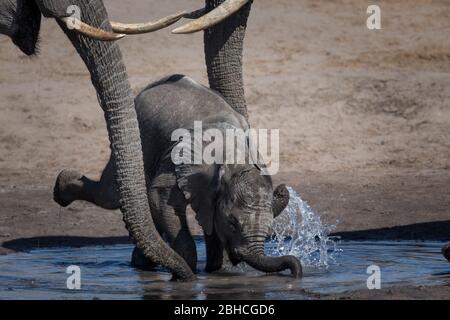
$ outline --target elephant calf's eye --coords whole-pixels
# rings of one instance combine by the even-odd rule
[[[239,231],[240,227],[239,221],[233,216],[230,216],[229,223],[230,226],[233,231],[234,232]]]

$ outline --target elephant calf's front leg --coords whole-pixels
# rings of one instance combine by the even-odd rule
[[[221,269],[223,264],[223,257],[224,259],[223,253],[224,249],[220,241],[215,232],[210,235],[204,234],[205,239],[207,262],[205,269],[206,272],[213,272]]]
[[[186,215],[187,202],[182,191],[178,187],[176,183],[176,178],[169,166],[159,174],[152,182],[150,189],[150,202],[153,219],[159,232],[168,241],[170,245],[187,263],[194,273],[196,272],[197,258],[196,246],[188,226]]]

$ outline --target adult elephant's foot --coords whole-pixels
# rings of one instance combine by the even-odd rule
[[[142,270],[148,271],[152,271],[158,266],[148,259],[139,251],[137,247],[135,247],[133,251],[131,261],[131,265],[135,268]]]
[[[55,183],[54,190],[53,194],[55,202],[64,207],[68,206],[74,201],[79,199],[79,194],[81,189],[83,188],[82,175],[76,171],[72,170],[63,170],[58,176]]]
[[[450,243],[448,244],[447,244],[442,248],[442,252],[445,258],[449,261],[450,261]]]

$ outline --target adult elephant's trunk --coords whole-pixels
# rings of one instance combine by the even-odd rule
[[[210,87],[223,95],[226,100],[235,110],[243,115],[248,119],[248,115],[244,92],[242,64],[243,46],[248,17],[250,12],[252,1],[250,1],[236,13],[224,21],[204,31],[205,56]],[[206,10],[210,11],[224,2],[224,0],[206,0]]]
[[[297,278],[302,276],[302,269],[301,265],[299,261],[296,257],[292,256],[284,256],[278,257],[266,256],[264,252],[264,238],[261,238],[250,243],[246,250],[238,252],[242,260],[248,264],[252,267],[260,271],[269,273],[276,272],[280,272],[289,269],[293,277]]]
[[[107,42],[90,39],[71,30],[68,30],[65,24],[59,21],[60,25],[82,58],[90,72],[92,82],[97,92],[98,98],[105,115],[109,137],[112,147],[117,175],[116,177],[120,195],[121,210],[123,214],[123,219],[132,239],[143,254],[152,261],[171,270],[175,278],[185,280],[193,279],[194,275],[184,260],[169,247],[165,243],[158,234],[151,217],[146,189],[141,142],[134,102],[126,71],[118,45],[114,42]],[[102,1],[73,1],[69,1],[80,8],[82,21],[90,25],[111,32],[111,27]],[[62,17],[54,13],[51,4],[56,2],[61,8],[61,2],[41,0],[41,11],[58,18]]]

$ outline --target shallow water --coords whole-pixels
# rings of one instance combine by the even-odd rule
[[[350,290],[367,289],[367,267],[377,265],[381,270],[381,286],[386,287],[394,285],[432,285],[450,281],[450,266],[441,255],[440,250],[443,244],[436,242],[370,242],[340,241],[329,236],[335,226],[323,224],[319,216],[312,209],[292,188],[288,188],[290,193],[289,207],[275,220],[273,226],[273,237],[266,242],[265,250],[268,255],[295,255],[302,261],[304,275],[303,279],[293,279],[288,273],[269,275],[258,272],[245,265],[232,266],[227,264],[220,273],[209,274],[203,273],[206,261],[204,240],[200,237],[195,238],[198,254],[198,280],[190,283],[178,283],[169,281],[171,276],[163,270],[149,272],[133,269],[129,262],[133,247],[129,244],[72,248],[54,248],[40,249],[0,256],[0,299],[206,299],[310,299],[319,294],[331,294]],[[72,265],[79,266],[81,270],[81,290],[69,290],[66,285],[67,277],[66,268]]]
[[[132,245],[97,246],[77,248],[60,248],[38,249],[27,252],[16,253],[0,257],[0,299],[184,299],[304,299],[313,298],[316,293],[324,294],[356,289],[365,289],[368,275],[366,271],[368,266],[375,264],[381,268],[381,287],[396,285],[429,285],[441,283],[450,279],[450,268],[440,254],[441,243],[431,242],[351,242],[341,241],[339,245],[340,250],[335,262],[327,267],[315,266],[305,266],[303,279],[296,280],[287,275],[266,275],[255,271],[247,267],[229,267],[224,271],[217,274],[207,274],[200,272],[197,281],[190,283],[176,283],[168,281],[171,275],[161,271],[155,272],[138,271],[130,267],[129,262]],[[68,275],[64,272],[69,265],[78,265],[81,269],[81,290],[70,290],[65,287]],[[201,238],[196,239],[199,252],[199,269],[203,269],[205,262],[204,245]],[[273,250],[268,243],[268,250]]]

